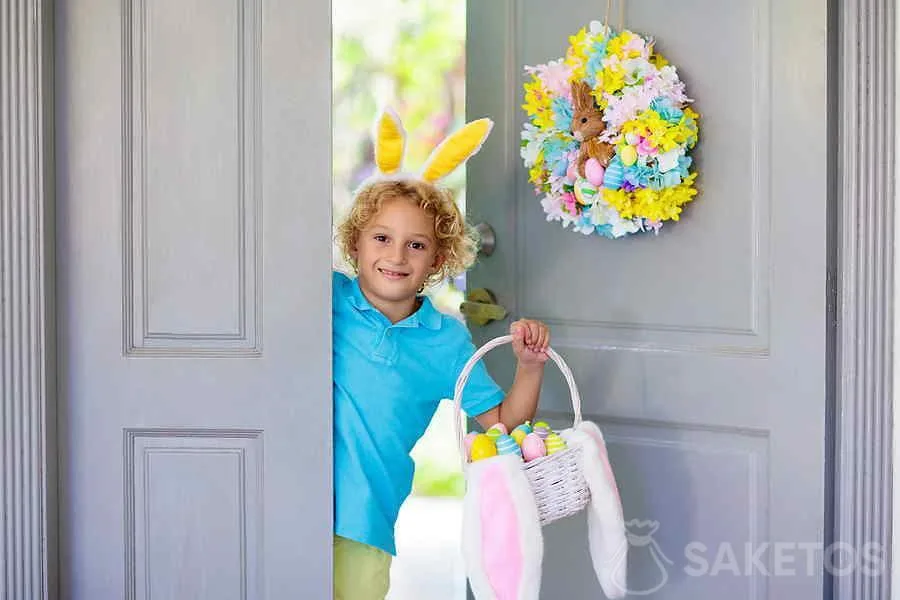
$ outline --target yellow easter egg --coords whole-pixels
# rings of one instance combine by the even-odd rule
[[[510,434],[515,441],[517,445],[521,446],[527,434],[525,430],[517,428]]]
[[[622,162],[625,166],[631,166],[636,162],[637,158],[637,152],[634,146],[626,145],[621,148],[620,153],[620,158]]]
[[[562,437],[555,433],[550,433],[546,438],[545,442],[547,455],[552,455],[566,449],[566,444]]]
[[[472,442],[470,454],[472,462],[492,457],[497,455],[497,449],[493,440],[487,434],[478,434]]]

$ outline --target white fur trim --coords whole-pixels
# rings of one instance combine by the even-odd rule
[[[588,528],[589,546],[593,567],[598,580],[606,596],[612,600],[624,597],[627,591],[627,558],[628,544],[621,506],[617,493],[608,480],[607,473],[601,457],[601,452],[605,454],[605,443],[600,429],[593,423],[586,421],[580,424],[576,430],[570,433],[571,438],[583,443],[583,469],[585,478],[591,493],[591,500],[588,510]]]
[[[495,596],[490,585],[481,552],[481,516],[480,498],[483,474],[488,465],[499,465],[514,505],[517,517],[519,538],[522,546],[522,568],[523,580],[517,600],[539,600],[543,551],[543,537],[536,505],[533,494],[519,458],[513,455],[502,455],[473,463],[466,468],[467,486],[463,507],[463,537],[462,542],[463,556],[472,591],[476,600],[494,600]]]
[[[383,175],[391,175],[401,170],[405,160],[407,145],[407,133],[398,114],[392,107],[386,106],[380,111],[373,127],[372,136],[374,141],[375,163],[376,171]],[[396,169],[386,173],[381,170],[379,163],[378,149],[381,143],[380,135],[379,134],[382,120],[386,117],[389,118],[400,132],[401,140],[401,145],[400,156],[398,157]]]

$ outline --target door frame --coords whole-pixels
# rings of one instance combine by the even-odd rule
[[[839,541],[860,548],[869,541],[884,547],[885,575],[874,582],[859,570],[838,578],[825,574],[823,597],[860,600],[890,598],[893,485],[884,486],[893,474],[893,434],[894,222],[897,215],[894,182],[896,93],[895,0],[831,0],[828,4],[829,114],[839,115],[827,125],[835,151],[829,166],[827,303],[828,309],[827,453],[825,524],[825,544]],[[2,130],[20,134],[4,136],[0,158],[0,233],[7,240],[0,244],[0,289],[5,307],[0,310],[0,367],[12,365],[0,381],[0,419],[6,456],[0,480],[0,554],[7,564],[0,586],[14,597],[58,598],[58,497],[57,492],[55,283],[54,0],[17,0],[0,18],[0,39],[18,40],[18,44],[8,49],[7,64],[18,67],[3,72],[0,106],[10,107],[10,116],[0,113]]]

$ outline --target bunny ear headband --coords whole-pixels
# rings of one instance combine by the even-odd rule
[[[434,184],[453,172],[456,168],[478,152],[490,133],[494,123],[489,119],[483,118],[470,122],[443,140],[431,153],[424,165],[420,174],[412,175],[401,172],[406,142],[406,133],[399,117],[391,108],[385,108],[376,121],[374,134],[375,146],[375,160],[380,178],[389,179],[418,179]]]

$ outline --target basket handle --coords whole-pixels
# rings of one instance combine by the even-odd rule
[[[454,413],[458,447],[464,469],[467,462],[465,446],[465,419],[462,415],[462,395],[470,374],[476,363],[489,351],[501,345],[512,343],[513,335],[505,335],[490,340],[477,350],[464,366],[457,380],[454,393]],[[571,370],[559,354],[551,348],[547,348],[547,353],[561,371],[569,387],[574,413],[574,426],[578,426],[582,420],[580,395]]]

